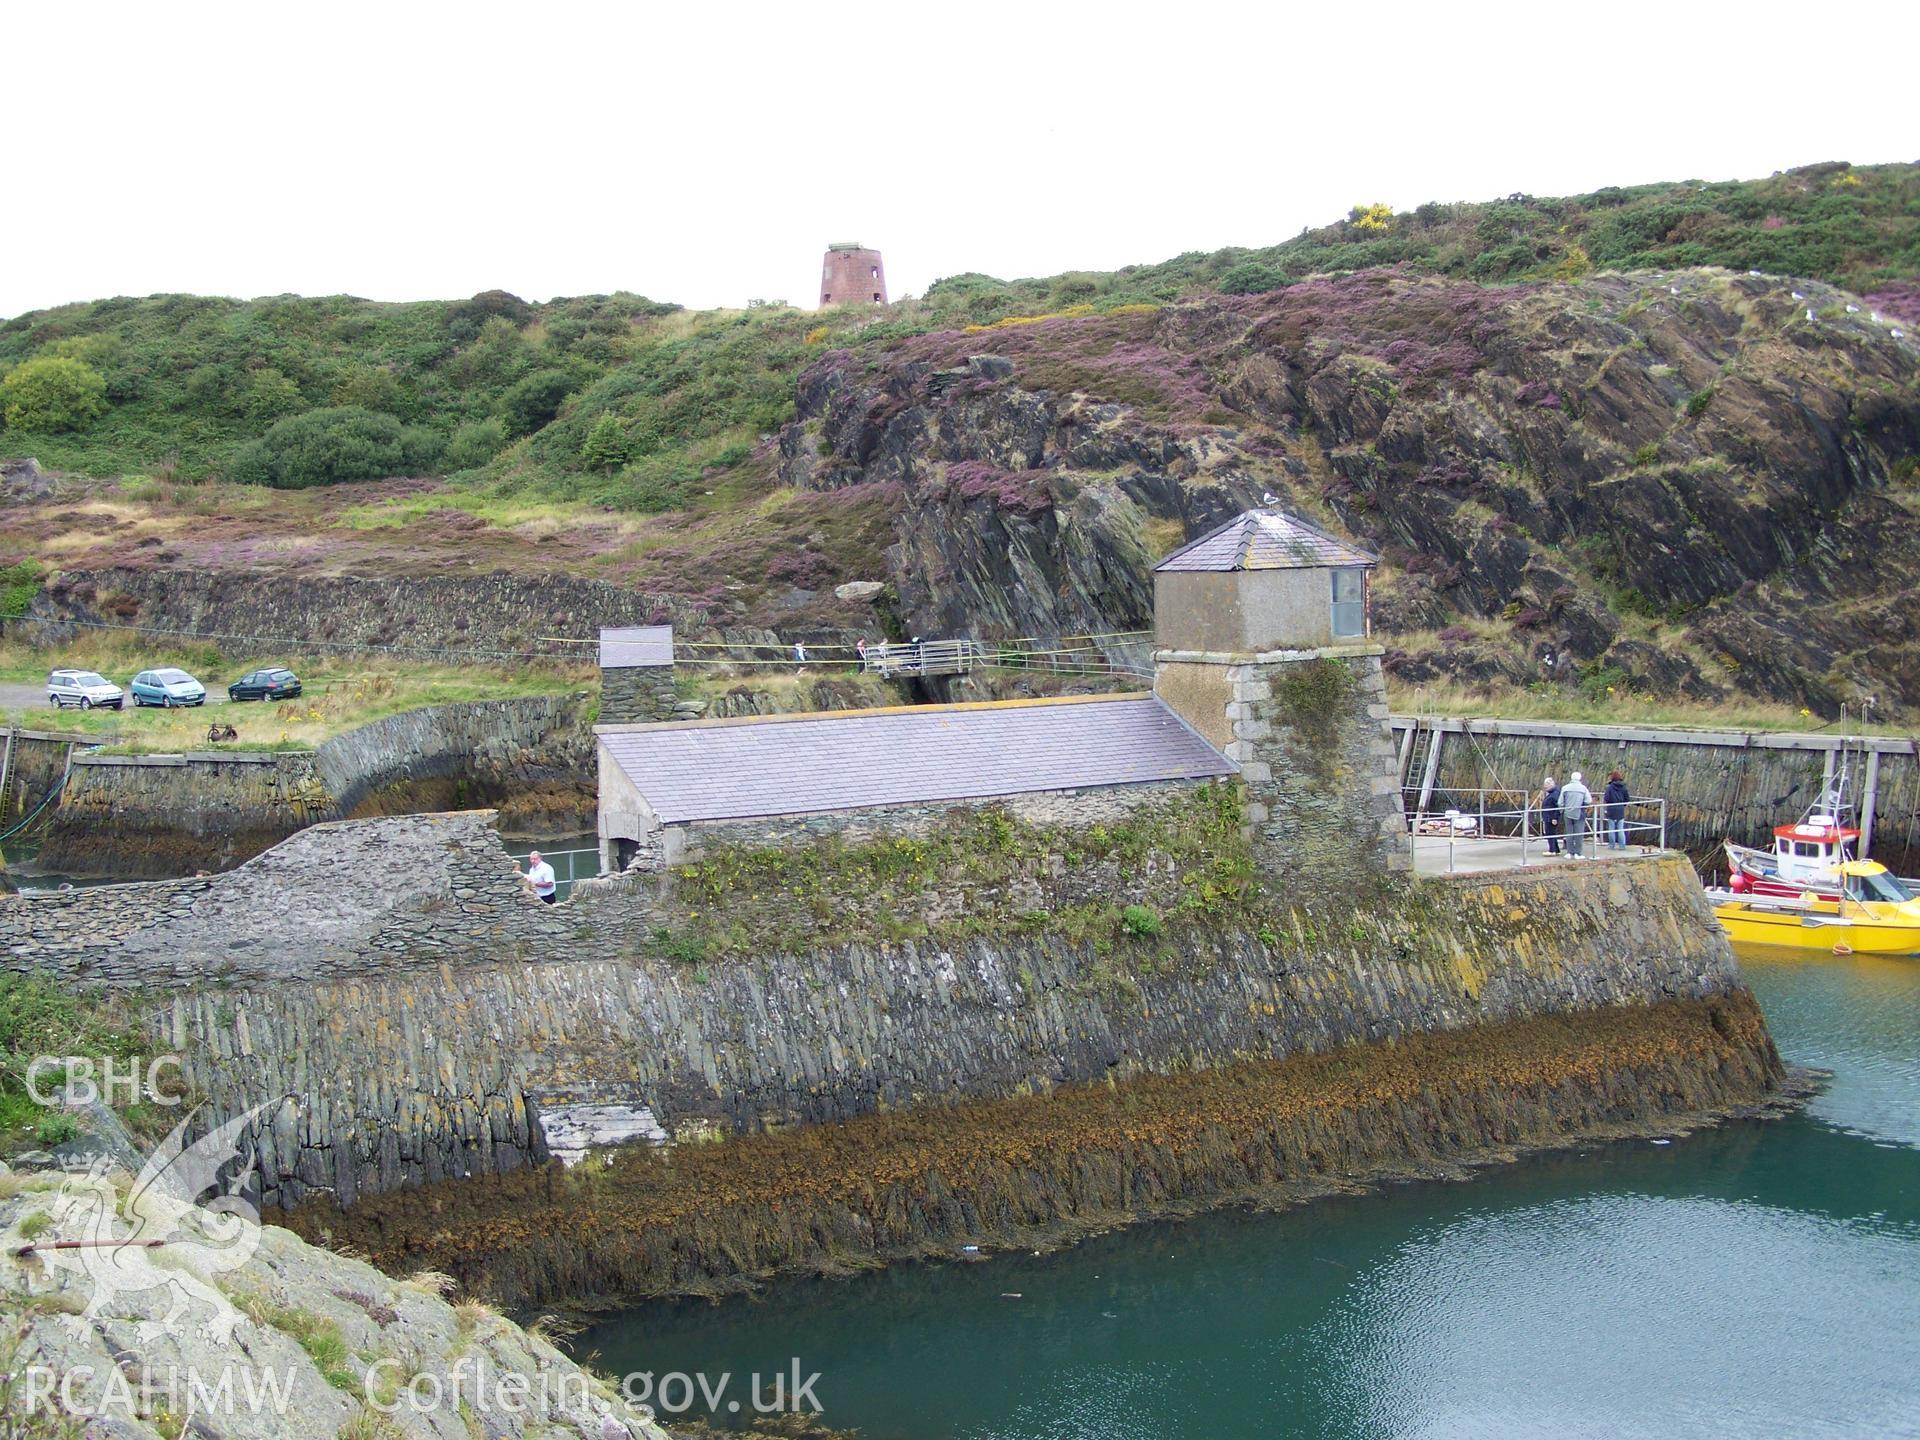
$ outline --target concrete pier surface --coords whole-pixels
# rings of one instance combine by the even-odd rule
[[[1622,849],[1589,846],[1585,860],[1548,852],[1544,838],[1522,839],[1494,837],[1482,838],[1423,835],[1410,837],[1413,868],[1417,874],[1477,873],[1525,868],[1587,864],[1610,859],[1632,858],[1656,852],[1654,847],[1635,845]]]

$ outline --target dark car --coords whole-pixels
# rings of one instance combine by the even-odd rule
[[[282,700],[302,695],[301,682],[293,672],[284,668],[275,667],[257,670],[242,676],[228,687],[229,699],[235,702],[253,700]]]

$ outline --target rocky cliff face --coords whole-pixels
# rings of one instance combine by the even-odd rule
[[[1150,625],[1149,562],[1162,549],[1269,493],[1378,547],[1387,560],[1375,619],[1400,678],[1637,685],[1705,697],[1737,691],[1829,712],[1868,693],[1886,709],[1920,706],[1920,623],[1900,598],[1920,559],[1914,456],[1920,449],[1920,349],[1895,321],[1824,285],[1707,269],[1496,289],[1383,269],[1251,295],[944,332],[824,356],[800,380],[797,419],[780,437],[780,476],[797,487],[887,486],[898,494],[891,576],[907,628],[932,633],[1055,634],[1129,630]]]

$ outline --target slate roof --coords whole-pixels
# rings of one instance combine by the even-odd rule
[[[916,707],[825,715],[771,717],[747,721],[653,725],[601,733],[599,739],[664,823],[770,816],[1230,775],[1238,768],[1151,695],[1073,700]]]
[[[673,665],[672,644],[672,627],[667,625],[637,627],[603,628],[599,631],[599,665],[601,669],[667,666]]]
[[[1379,557],[1354,546],[1296,516],[1281,511],[1264,509],[1247,511],[1170,553],[1155,566],[1156,572],[1225,572],[1293,568],[1368,566],[1377,565]]]

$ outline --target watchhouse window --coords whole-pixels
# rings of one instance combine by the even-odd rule
[[[1364,571],[1359,568],[1340,568],[1331,571],[1332,597],[1332,634],[1336,637],[1357,637],[1365,634]]]
[[[878,266],[873,266],[870,271],[872,278],[878,279],[880,274]]]

